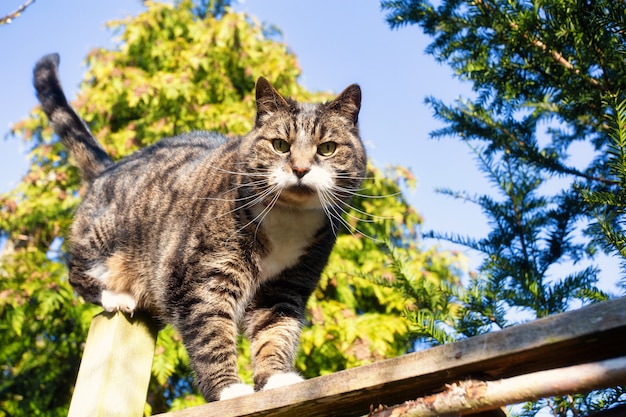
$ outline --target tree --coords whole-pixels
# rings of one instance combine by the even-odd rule
[[[252,127],[255,109],[253,93],[255,80],[260,74],[270,79],[281,93],[306,101],[330,99],[329,94],[307,92],[298,83],[299,65],[287,46],[267,37],[262,26],[249,16],[222,7],[226,2],[199,2],[183,1],[172,4],[147,3],[146,12],[109,25],[121,34],[118,50],[94,49],[88,56],[88,69],[74,106],[110,155],[116,160],[161,138],[196,129],[215,130],[231,134],[243,134]],[[2,375],[0,382],[0,415],[66,415],[90,318],[100,310],[76,297],[67,280],[63,257],[64,239],[82,191],[76,171],[40,109],[35,107],[29,118],[14,125],[13,133],[31,145],[29,172],[14,190],[0,197],[0,238],[7,240],[0,265],[0,327]],[[405,202],[400,186],[414,181],[409,171],[398,167],[383,171],[371,167],[360,195],[344,213],[346,228],[340,232],[336,249],[309,306],[309,325],[302,334],[302,353],[298,359],[298,368],[309,377],[403,353],[412,348],[414,336],[404,313],[417,310],[411,301],[390,289],[375,285],[374,280],[394,280],[391,256],[382,241],[393,243],[414,259],[406,268],[416,275],[428,275],[433,285],[443,281],[454,287],[459,281],[461,264],[458,256],[434,250],[422,251],[415,241],[421,217]],[[177,333],[169,326],[159,333],[146,410],[147,414],[185,407],[203,401],[194,388],[186,353]],[[241,340],[241,373],[250,379],[250,364],[245,341]]]
[[[598,234],[599,229],[618,231],[619,220],[615,215],[590,227],[594,214],[611,212],[608,202],[623,204],[623,183],[610,156],[624,152],[611,139],[611,126],[606,117],[624,114],[613,104],[624,100],[626,65],[623,53],[626,42],[626,6],[623,2],[574,0],[516,1],[486,0],[444,0],[437,7],[426,0],[398,1],[384,0],[381,5],[388,13],[388,23],[394,28],[407,24],[418,24],[433,40],[426,50],[437,59],[451,66],[457,77],[472,84],[475,96],[449,105],[431,97],[427,99],[436,117],[445,122],[445,127],[431,134],[436,138],[447,136],[459,138],[474,150],[479,166],[494,186],[497,196],[475,195],[443,189],[446,194],[478,204],[490,221],[491,233],[482,239],[433,232],[429,235],[463,244],[485,255],[478,274],[471,277],[455,327],[460,336],[466,337],[566,310],[572,307],[605,299],[609,296],[597,288],[598,269],[594,267],[578,268],[578,263],[593,256],[604,237]],[[547,406],[555,416],[580,415],[609,406],[620,399],[621,387],[594,395],[550,399],[527,407],[523,414],[530,415]],[[585,143],[594,158],[585,166],[577,166],[568,159],[568,154],[576,143]],[[568,183],[556,192],[546,184],[555,176]],[[563,273],[556,266],[570,261],[575,271]],[[598,197],[616,196],[612,201]]]

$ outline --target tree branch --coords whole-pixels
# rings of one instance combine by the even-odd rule
[[[25,0],[27,1],[20,6],[14,11],[1,18],[0,19],[0,25],[8,24],[12,22],[15,18],[19,17],[23,11],[33,3],[36,1],[34,0]]]
[[[476,412],[491,410],[507,405],[528,401],[532,401],[551,396],[573,393],[581,393],[622,384],[626,381],[626,356],[597,362],[537,372],[494,381],[484,381],[468,380],[447,386],[444,392],[420,398],[414,401],[408,401],[401,405],[383,410],[373,410],[368,417],[418,417],[455,416],[469,411]]]
[[[548,48],[548,46],[538,39],[531,39],[526,32],[522,35],[531,42],[534,46],[538,47],[544,51],[550,53],[555,61],[570,71],[574,73],[579,76],[583,76],[582,75],[579,69],[575,68],[575,66],[566,59],[558,51]],[[589,83],[596,87],[601,87],[601,83],[592,77],[585,77]],[[515,28],[517,25],[511,21],[511,26]]]
[[[549,53],[556,62],[575,74],[586,79],[590,84],[597,88],[603,87],[599,81],[592,77],[584,76],[578,68],[577,68],[570,62],[558,51],[550,48],[540,40],[535,38],[531,38],[527,32],[523,32],[522,36],[530,42],[534,46],[539,48],[543,51]],[[494,8],[487,4],[482,0],[476,0],[476,5],[483,7],[483,13],[488,12],[490,13],[494,11]],[[519,30],[519,25],[509,17],[507,17],[510,27],[514,30]]]

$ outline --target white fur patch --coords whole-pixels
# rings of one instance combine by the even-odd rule
[[[295,384],[304,380],[301,376],[293,372],[288,373],[276,374],[269,378],[263,389],[265,391],[276,388]]]
[[[222,390],[220,396],[220,400],[225,400],[242,396],[254,393],[253,387],[249,385],[241,383],[237,383],[229,386]]]
[[[334,184],[334,182],[328,170],[315,165],[313,165],[309,173],[302,178],[302,184],[310,187],[316,190],[326,191],[330,191]]]
[[[285,269],[295,265],[317,231],[323,224],[325,217],[323,211],[313,210],[293,210],[274,207],[263,220],[262,226],[271,243],[271,252],[261,260],[261,279],[267,279],[273,277]]]
[[[106,265],[102,263],[98,263],[87,271],[86,274],[96,279],[101,281],[106,284],[107,281],[110,276],[110,272]]]
[[[103,290],[101,296],[101,302],[104,309],[108,312],[114,312],[121,311],[128,314],[133,314],[135,310],[137,305],[136,301],[132,295],[128,293],[119,293],[112,291],[107,290]]]

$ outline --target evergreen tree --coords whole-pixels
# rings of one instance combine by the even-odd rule
[[[251,128],[256,110],[253,91],[256,78],[261,75],[270,79],[280,92],[300,100],[314,101],[331,99],[331,94],[311,94],[298,84],[299,70],[297,60],[284,44],[271,39],[254,19],[223,7],[227,2],[183,1],[172,4],[147,3],[145,13],[109,24],[121,37],[116,50],[94,49],[87,58],[88,68],[74,106],[110,155],[116,160],[161,138],[196,129],[213,130],[241,135]],[[14,125],[13,135],[22,138],[30,148],[30,168],[20,185],[0,197],[0,237],[6,241],[0,264],[0,365],[0,416],[66,415],[89,322],[100,309],[76,297],[68,282],[63,256],[64,238],[81,195],[78,174],[39,107],[28,118]],[[403,353],[412,348],[414,335],[404,313],[418,310],[414,303],[391,289],[373,284],[373,277],[392,282],[395,278],[392,260],[380,241],[391,241],[413,260],[405,269],[416,276],[428,276],[431,285],[422,292],[425,308],[440,282],[452,287],[459,284],[459,259],[454,255],[434,250],[424,251],[415,243],[420,217],[406,202],[400,191],[401,184],[412,185],[412,175],[400,166],[384,172],[371,167],[360,195],[345,212],[346,227],[341,233],[319,287],[311,299],[308,311],[309,324],[302,334],[302,351],[296,364],[307,378]],[[146,411],[147,415],[204,402],[193,387],[187,356],[178,334],[170,326],[159,332]],[[241,373],[250,380],[250,367],[246,343],[242,340]]]
[[[446,194],[478,204],[488,219],[492,231],[483,239],[431,232],[430,236],[445,239],[468,246],[483,255],[483,262],[460,297],[463,302],[454,325],[456,337],[468,337],[610,297],[597,288],[598,272],[596,267],[578,267],[578,263],[594,255],[600,242],[608,242],[604,246],[621,253],[623,233],[620,221],[624,184],[615,168],[621,164],[624,150],[619,134],[612,140],[611,125],[605,117],[617,115],[618,124],[623,122],[623,110],[606,103],[611,96],[622,102],[626,78],[626,64],[623,53],[626,42],[626,6],[623,2],[575,0],[516,1],[494,0],[444,0],[435,5],[427,0],[385,1],[381,5],[388,13],[388,23],[394,28],[407,24],[418,24],[433,40],[426,50],[438,60],[449,65],[460,79],[471,82],[475,95],[470,99],[461,99],[450,105],[431,97],[426,100],[446,126],[433,133],[434,137],[452,136],[460,139],[474,150],[479,167],[494,185],[495,195],[474,196],[451,190],[442,190]],[[546,406],[554,416],[582,415],[626,400],[620,387],[593,394],[550,399],[527,405],[522,414],[533,415]],[[573,144],[586,143],[593,158],[587,166],[576,166],[568,160]],[[567,184],[557,191],[547,185],[555,176]],[[590,228],[594,214],[600,214],[598,222]],[[556,267],[566,262],[570,273]]]
[[[626,101],[619,102],[617,97],[614,97],[606,103],[612,110],[607,118],[609,129],[610,142],[607,147],[607,163],[609,171],[619,185],[613,190],[591,190],[582,188],[580,191],[584,201],[592,210],[596,220],[590,227],[593,236],[598,244],[606,251],[620,257],[622,261],[622,270],[626,272],[626,231],[624,218],[626,203]],[[621,278],[621,286],[626,289],[626,273]]]

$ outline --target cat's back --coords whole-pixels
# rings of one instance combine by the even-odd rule
[[[195,163],[210,157],[230,140],[224,136],[214,132],[195,131],[163,139],[130,155],[103,172],[103,177],[113,176],[131,172],[137,174],[143,171],[152,172],[156,171],[161,167],[180,165],[183,169],[186,165]]]
[[[105,170],[93,180],[86,198],[90,196],[97,199],[102,203],[120,198],[129,199],[129,203],[137,202],[137,198],[143,194],[143,198],[158,197],[150,194],[158,191],[175,190],[184,191],[186,184],[194,182],[193,177],[195,172],[203,165],[211,165],[213,159],[224,159],[230,145],[234,145],[233,140],[214,132],[203,132],[197,131],[163,139],[124,158]]]
[[[129,156],[104,170],[91,182],[77,211],[72,229],[75,241],[85,240],[82,236],[103,234],[107,236],[108,244],[112,248],[119,245],[156,248],[165,234],[171,236],[172,231],[188,229],[206,209],[209,204],[214,204],[211,197],[232,186],[231,178],[226,178],[216,165],[225,164],[236,155],[237,140],[208,132],[194,132],[164,139]]]

